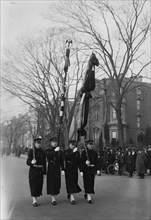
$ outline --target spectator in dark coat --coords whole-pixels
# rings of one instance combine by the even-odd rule
[[[146,159],[145,154],[141,148],[137,153],[136,164],[136,171],[137,173],[140,177],[141,178],[143,179],[145,174],[146,169],[145,168]]]
[[[106,148],[104,151],[103,165],[104,170],[107,175],[108,173],[107,169],[109,165],[109,160],[110,152],[109,148]]]
[[[144,146],[143,148],[143,152],[144,152],[146,158],[145,165],[145,172],[147,172],[148,168],[148,164],[147,157],[148,151],[147,147]]]
[[[59,194],[60,193],[61,183],[61,172],[63,176],[64,174],[64,165],[63,152],[61,151],[59,146],[57,146],[57,140],[55,137],[50,139],[50,147],[46,149],[46,155],[48,163],[47,176],[47,194],[50,195],[51,195],[52,201],[52,205],[56,205],[57,204],[55,196]]]
[[[126,157],[124,153],[124,151],[118,150],[116,153],[115,159],[118,161],[119,167],[119,172],[118,170],[119,175],[123,174],[123,170],[125,163]]]
[[[98,169],[100,170],[100,174],[101,176],[102,168],[103,168],[103,164],[104,152],[102,148],[100,148],[100,150],[98,152]]]
[[[147,151],[146,160],[148,172],[149,175],[151,175],[151,147],[149,144]]]
[[[45,151],[41,149],[41,138],[36,138],[34,141],[34,149],[30,149],[28,155],[27,161],[26,162],[29,167],[30,165],[29,174],[29,183],[32,199],[33,197],[33,206],[36,207],[38,206],[37,201],[37,197],[41,196],[42,195],[43,181],[43,175],[47,174],[46,173],[46,160]]]
[[[84,184],[85,195],[84,196],[86,200],[87,198],[88,203],[92,204],[91,195],[92,194],[94,194],[94,184],[95,176],[96,172],[99,176],[100,171],[98,169],[98,159],[97,152],[92,148],[94,148],[93,144],[93,140],[89,140],[88,142],[87,140],[87,145],[86,149],[82,152],[81,159],[81,163],[80,172],[81,176],[83,176],[83,180]]]
[[[126,158],[126,169],[129,173],[131,178],[133,175],[134,169],[133,165],[134,161],[133,162],[134,159],[132,154],[131,149],[128,149],[128,152]]]
[[[114,164],[115,158],[115,151],[114,153],[113,149],[110,149],[109,153],[108,158],[109,165]]]
[[[65,165],[65,177],[66,185],[67,195],[68,193],[67,198],[70,199],[71,203],[71,204],[75,205],[76,204],[74,196],[74,193],[78,193],[82,191],[78,184],[78,171],[80,164],[80,154],[77,147],[76,146],[76,141],[72,140],[70,141],[69,142],[69,147],[68,149],[64,151]]]
[[[135,148],[132,148],[132,155],[133,167],[133,171],[136,171],[136,160],[137,154]]]

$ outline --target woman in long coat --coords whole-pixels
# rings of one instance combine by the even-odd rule
[[[69,142],[69,147],[68,149],[64,151],[65,165],[65,178],[66,184],[67,196],[68,200],[70,197],[71,204],[76,204],[75,199],[73,194],[76,193],[78,193],[82,191],[78,184],[78,171],[80,163],[80,154],[76,146],[76,141],[72,140],[70,141]]]
[[[145,166],[146,160],[145,154],[141,148],[137,153],[136,164],[136,171],[137,173],[140,177],[141,178],[143,179],[145,174],[146,170]]]
[[[41,150],[41,138],[36,138],[34,141],[34,149],[30,149],[28,153],[28,157],[26,162],[29,167],[30,165],[29,174],[29,183],[32,199],[33,197],[33,206],[36,207],[38,206],[37,201],[37,197],[41,196],[42,194],[43,182],[43,178],[46,173],[46,157],[45,152],[42,148]]]
[[[55,196],[59,194],[60,193],[61,183],[61,172],[63,176],[64,174],[64,166],[63,153],[57,145],[57,139],[55,138],[51,138],[50,141],[50,147],[46,149],[46,155],[48,163],[47,176],[47,194],[50,195],[51,195],[52,201],[52,205],[56,205],[57,204]]]
[[[98,176],[100,172],[98,166],[98,157],[97,153],[93,148],[93,140],[89,140],[88,142],[87,140],[87,149],[83,151],[81,155],[80,172],[81,176],[83,176],[83,180],[84,186],[85,194],[84,196],[86,200],[87,198],[88,203],[92,204],[91,195],[95,193],[94,190],[95,175],[97,172]]]

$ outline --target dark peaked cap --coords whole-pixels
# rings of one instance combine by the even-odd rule
[[[74,140],[69,140],[69,145],[71,143],[72,144],[76,144],[76,141]]]
[[[57,138],[56,137],[52,137],[50,140],[51,143],[53,141],[57,142]]]
[[[37,137],[34,139],[34,142],[41,141],[43,139],[40,137],[41,136]]]
[[[89,140],[85,142],[88,144],[95,143],[92,141],[94,140]]]

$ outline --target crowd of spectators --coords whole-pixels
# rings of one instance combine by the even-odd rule
[[[149,146],[137,149],[138,148],[132,147],[127,147],[124,149],[123,149],[119,147],[115,149],[113,148],[100,148],[100,151],[99,149],[98,154],[99,168],[101,172],[106,172],[104,173],[108,174],[108,170],[106,169],[110,166],[109,165],[116,163],[114,162],[118,162],[119,168],[119,175],[122,175],[123,173],[123,169],[124,167],[129,174],[131,178],[135,172],[136,173],[141,177],[139,178],[144,178],[144,175],[147,174],[151,175],[151,148],[150,144]]]

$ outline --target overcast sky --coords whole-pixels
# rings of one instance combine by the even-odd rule
[[[44,18],[43,14],[46,14],[49,5],[54,3],[52,2],[54,1],[38,1],[40,0],[35,1],[27,0],[25,1],[21,0],[16,1],[12,1],[6,0],[8,1],[1,1],[1,12],[2,10],[1,17],[1,34],[2,46],[8,47],[13,46],[13,45],[18,37],[25,35],[30,35],[30,33],[39,30],[41,30],[50,26],[50,21]]]
[[[60,1],[55,0],[55,1],[51,0],[47,1],[43,0],[44,1],[37,0],[31,1],[33,0],[19,0],[15,1],[5,0],[1,0],[1,44],[2,56],[3,54],[3,48],[7,48],[10,49],[14,47],[17,42],[17,39],[23,36],[30,36],[30,34],[35,33],[40,30],[44,30],[46,28],[54,26],[54,25],[51,21],[44,18],[44,15],[47,14],[49,8],[49,12],[53,14],[53,4]],[[20,101],[17,99],[7,95],[7,96],[3,94],[1,101],[2,115],[2,117],[6,118],[9,117],[9,118],[16,114],[23,112],[24,113],[28,110],[25,108],[25,104]],[[51,3],[51,5],[50,9],[49,7],[50,5]]]
[[[10,49],[14,47],[17,42],[17,39],[23,36],[30,36],[30,34],[44,29],[50,27],[51,24],[50,21],[44,18],[43,14],[46,14],[48,9],[49,5],[52,4],[52,14],[53,12],[53,5],[54,1],[51,0],[47,1],[42,1],[38,0],[34,1],[28,0],[25,1],[21,0],[15,1],[3,0],[5,1],[1,1],[1,47],[2,57],[3,55],[4,48],[6,48]],[[4,119],[9,118],[13,117],[12,116],[22,112],[25,113],[28,109],[23,102],[22,102],[16,98],[10,96],[3,93],[1,99],[1,106],[2,116]]]

